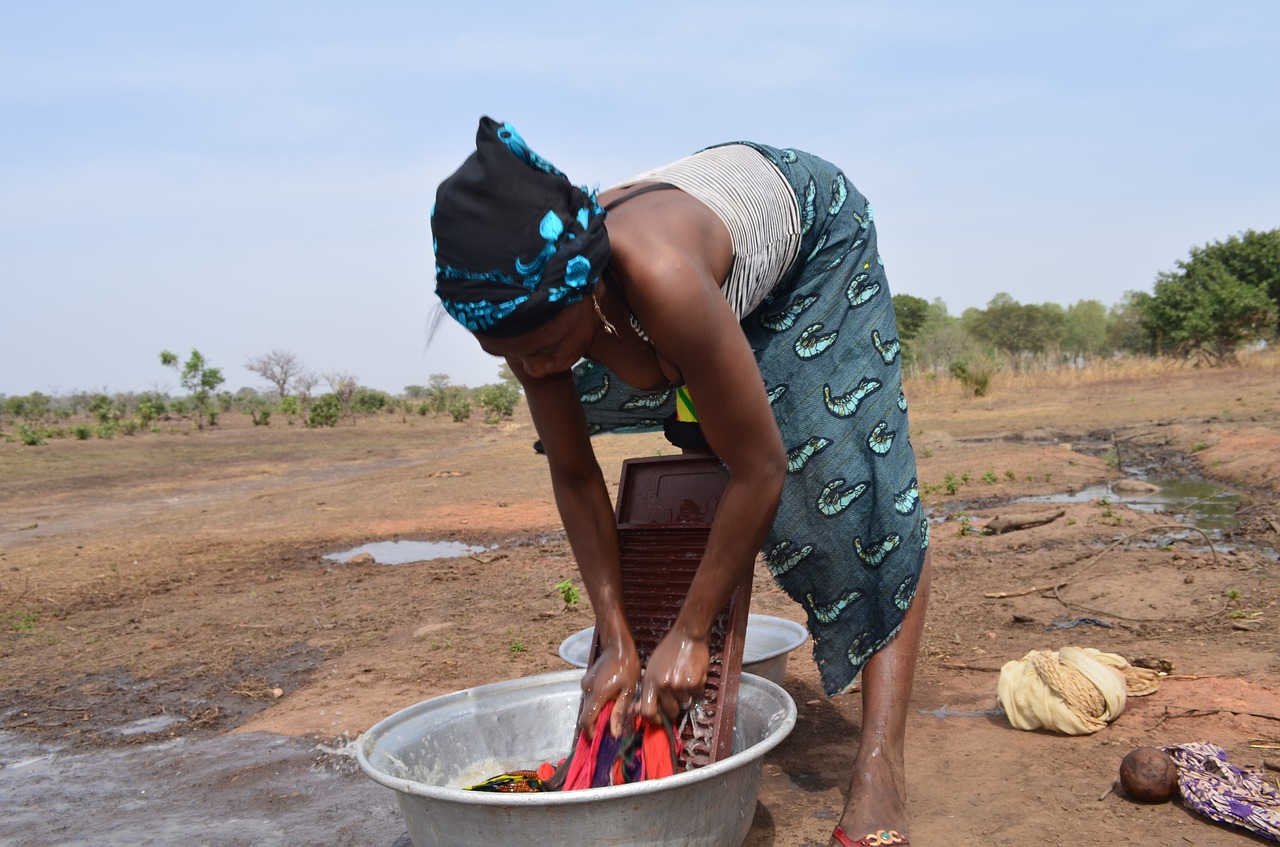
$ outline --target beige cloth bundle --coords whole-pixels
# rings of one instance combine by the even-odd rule
[[[1067,646],[1058,651],[1030,651],[1023,659],[1007,662],[1001,670],[998,685],[998,701],[1013,727],[1024,730],[1047,729],[1067,735],[1091,734],[1103,728],[1123,712],[1128,696],[1140,696],[1151,693],[1158,687],[1158,675],[1153,671],[1133,667],[1121,656],[1092,648]]]

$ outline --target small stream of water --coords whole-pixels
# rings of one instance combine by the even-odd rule
[[[1156,487],[1156,491],[1136,491],[1114,490],[1113,486],[1104,484],[1085,488],[1077,492],[1022,498],[1018,502],[1072,503],[1106,499],[1114,503],[1145,511],[1170,515],[1207,533],[1218,533],[1235,528],[1239,523],[1235,512],[1244,502],[1243,496],[1206,481],[1185,479],[1154,479],[1149,482]]]

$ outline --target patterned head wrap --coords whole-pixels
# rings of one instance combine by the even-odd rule
[[[604,224],[605,214],[594,193],[575,186],[557,168],[531,150],[513,127],[485,117],[480,120],[475,152],[439,186],[431,218],[437,277],[436,292],[449,314],[470,331],[508,338],[534,330],[567,305],[581,300],[598,280],[609,256],[609,243]]]

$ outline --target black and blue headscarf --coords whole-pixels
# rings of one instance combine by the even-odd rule
[[[448,313],[468,330],[498,337],[510,337],[534,330],[567,305],[581,300],[595,285],[609,257],[609,242],[604,224],[605,214],[594,193],[573,185],[557,168],[530,149],[513,126],[484,117],[479,123],[475,152],[439,186],[431,218],[437,277],[436,292]]]

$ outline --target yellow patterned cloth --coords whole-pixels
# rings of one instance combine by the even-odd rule
[[[1123,712],[1129,696],[1140,696],[1151,693],[1159,686],[1156,672],[1132,667],[1123,657],[1091,648],[1067,646],[1058,651],[1031,651],[1021,659],[1006,663],[1001,670],[997,690],[999,704],[1014,727],[1025,730],[1045,729],[1068,735],[1091,734],[1105,727]]]

